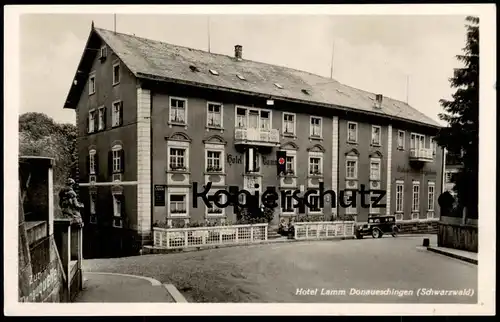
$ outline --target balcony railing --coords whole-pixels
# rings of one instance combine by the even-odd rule
[[[235,131],[235,144],[250,144],[254,145],[275,146],[279,146],[279,130],[275,129],[265,130],[266,129],[244,128],[236,128]]]
[[[433,150],[428,148],[421,148],[419,149],[410,149],[410,160],[414,161],[431,162],[435,159],[434,158]]]

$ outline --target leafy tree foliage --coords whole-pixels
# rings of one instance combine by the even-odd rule
[[[457,157],[457,161],[463,165],[463,169],[453,179],[455,185],[454,189],[457,193],[460,207],[465,207],[469,218],[477,218],[478,214],[478,156],[479,102],[479,17],[466,17],[467,40],[462,54],[456,56],[459,61],[463,63],[463,67],[455,69],[453,77],[449,79],[451,87],[457,89],[450,100],[439,100],[445,112],[439,114],[440,119],[448,122],[448,127],[442,129],[436,139],[439,145],[446,148],[448,152]]]
[[[55,159],[54,175],[54,189],[56,193],[60,187],[64,186],[67,178],[74,175],[76,168],[76,153],[75,155],[77,130],[75,125],[69,124],[60,124],[56,122],[51,118],[43,113],[30,112],[21,115],[19,119],[19,151],[20,155],[31,156],[40,156],[51,157]]]

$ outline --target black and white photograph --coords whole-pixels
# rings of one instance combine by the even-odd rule
[[[243,314],[271,312],[279,314],[399,314],[495,314],[495,216],[496,22],[494,5],[407,5],[140,6],[7,6],[5,11],[4,196],[4,294],[7,315],[48,315]]]

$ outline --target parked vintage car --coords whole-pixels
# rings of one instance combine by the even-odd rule
[[[355,234],[356,238],[361,239],[365,236],[370,235],[374,238],[381,238],[385,234],[390,234],[394,237],[396,237],[400,230],[396,223],[395,216],[376,216],[368,218],[367,224],[357,225],[355,229]]]

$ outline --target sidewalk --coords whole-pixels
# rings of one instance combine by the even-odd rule
[[[187,302],[172,284],[164,284],[154,279],[140,276],[109,273],[83,272],[83,289],[75,300],[76,303],[81,302],[127,303],[162,302]]]
[[[473,264],[478,265],[478,253],[477,253],[466,251],[450,248],[443,247],[439,247],[434,245],[432,246],[427,247],[427,250],[443,255],[468,262]]]

